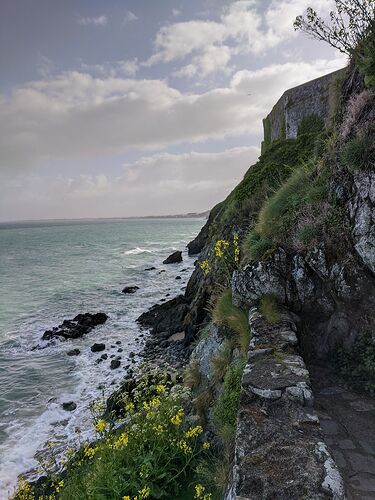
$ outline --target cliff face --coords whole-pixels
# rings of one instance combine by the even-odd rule
[[[356,382],[362,388],[373,388],[375,380],[374,360],[375,252],[375,101],[373,91],[365,89],[363,80],[354,66],[285,92],[265,121],[265,139],[260,160],[250,168],[240,185],[216,208],[198,238],[191,246],[202,249],[199,261],[210,260],[212,270],[206,276],[197,265],[185,294],[190,308],[184,319],[189,342],[211,318],[207,311],[207,303],[223,281],[220,267],[213,256],[213,244],[219,239],[231,239],[236,232],[242,241],[242,263],[234,272],[231,281],[233,306],[248,312],[252,338],[242,378],[233,462],[226,496],[227,500],[258,498],[345,498],[345,489],[354,495],[365,494],[363,489],[375,487],[375,477],[366,475],[367,483],[355,484],[351,469],[340,463],[344,481],[324,440],[327,436],[320,426],[320,418],[331,427],[337,425],[330,416],[314,410],[314,391],[317,381],[312,384],[309,369],[319,364],[318,381],[328,369],[334,379],[339,371],[338,357],[355,366]],[[228,348],[223,334],[213,325],[191,355],[204,377],[204,387],[197,390],[208,392],[216,399],[222,390],[212,380],[212,371]],[[271,297],[280,305],[281,315],[273,325],[261,310],[263,297]],[[232,346],[226,355],[235,363],[238,356]],[[365,461],[369,459],[362,448],[356,455]],[[348,419],[360,418],[354,413]]]

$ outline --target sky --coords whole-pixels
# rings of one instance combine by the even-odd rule
[[[121,217],[171,214],[206,211],[225,198],[259,156],[262,136],[262,120],[286,89],[343,67],[347,62],[338,52],[293,30],[293,20],[311,4],[309,0],[0,0],[0,221],[61,218]],[[326,16],[331,6],[331,0],[313,0],[314,9]]]

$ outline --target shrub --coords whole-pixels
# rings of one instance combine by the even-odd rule
[[[250,338],[250,330],[247,313],[243,310],[233,305],[232,300],[232,293],[230,289],[224,289],[222,293],[217,297],[212,310],[212,319],[214,323],[220,326],[224,326],[231,330],[236,337],[237,343],[245,355],[248,349]]]
[[[371,28],[363,46],[362,50],[357,56],[356,60],[360,71],[364,77],[364,80],[367,87],[375,87],[375,24],[373,21]]]
[[[259,305],[261,313],[269,323],[274,324],[280,321],[280,313],[279,308],[278,301],[275,295],[271,294],[266,294],[260,299],[260,303]]]
[[[301,122],[298,128],[297,136],[300,137],[307,134],[314,134],[318,135],[324,131],[325,126],[323,118],[316,114],[311,114],[304,117]]]
[[[371,334],[367,333],[356,340],[350,351],[339,350],[337,360],[339,367],[343,374],[348,376],[356,387],[366,390],[373,394],[375,393],[375,348]]]
[[[341,153],[341,160],[343,164],[349,171],[353,173],[359,170],[375,170],[375,150],[374,137],[367,132],[363,133],[360,133],[345,145]]]
[[[159,384],[155,388],[158,395],[150,400],[141,398],[142,388],[135,391],[137,406],[131,397],[125,404],[127,415],[124,423],[115,432],[110,432],[108,423],[101,418],[94,422],[98,437],[97,441],[91,444],[85,443],[69,461],[64,473],[52,484],[57,485],[50,498],[58,498],[62,500],[72,500],[126,498],[134,499],[159,498],[178,498],[187,481],[194,477],[194,472],[200,458],[204,456],[209,445],[200,441],[203,430],[201,426],[191,426],[182,406],[190,396],[190,392],[178,385],[169,390],[167,386]],[[20,500],[25,497],[17,493],[15,499]]]

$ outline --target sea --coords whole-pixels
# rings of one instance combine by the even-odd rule
[[[140,353],[143,338],[135,318],[153,305],[183,293],[194,266],[194,258],[187,255],[186,244],[197,235],[205,220],[194,218],[166,219],[117,219],[0,223],[0,500],[7,499],[14,490],[18,475],[34,478],[38,467],[38,459],[48,450],[47,441],[54,441],[57,450],[61,451],[93,437],[93,427],[89,407],[92,401],[110,394],[126,374],[131,352]],[[80,339],[61,341],[49,346],[41,339],[44,331],[58,325],[64,320],[86,312],[105,312],[109,317],[106,323],[97,327]],[[183,263],[163,265],[162,261],[174,250],[183,250]],[[92,353],[90,347],[96,342],[105,343],[108,359],[98,363],[101,353]],[[111,356],[121,356],[121,367],[113,371],[110,367]],[[62,409],[62,403],[72,401],[77,404],[76,411],[69,412]],[[124,287],[134,285],[140,288],[135,294],[126,295],[121,292]],[[67,351],[77,347],[82,353],[77,356],[68,356]]]

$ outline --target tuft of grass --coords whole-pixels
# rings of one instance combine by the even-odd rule
[[[226,346],[214,355],[211,362],[213,370],[213,380],[217,383],[222,381],[225,375],[227,369],[231,362],[232,356],[232,350],[229,341],[226,341]]]
[[[244,240],[243,245],[243,249],[245,260],[254,261],[259,260],[263,260],[265,256],[269,255],[273,248],[272,240],[266,237],[261,236],[257,231],[253,230],[248,232]]]
[[[304,117],[301,122],[298,128],[297,135],[299,137],[305,135],[309,136],[310,134],[314,134],[318,136],[320,134],[324,131],[325,126],[323,118],[318,115],[313,113]]]
[[[230,289],[224,289],[217,299],[212,310],[212,319],[214,323],[220,326],[224,326],[231,330],[235,335],[237,339],[237,343],[243,353],[246,354],[248,349],[250,338],[250,330],[247,313],[243,310],[233,305],[232,300],[232,293]]]
[[[197,397],[192,400],[192,405],[196,413],[200,419],[203,423],[207,420],[207,413],[212,401],[213,397],[211,390],[208,389],[201,392]]]
[[[361,170],[375,170],[375,150],[374,137],[367,132],[359,134],[346,143],[341,153],[341,160],[344,166],[352,173]]]
[[[196,360],[192,360],[185,369],[184,376],[183,374],[184,385],[192,390],[198,387],[201,381],[201,374],[199,368],[198,362]]]
[[[280,322],[280,316],[279,305],[276,297],[272,294],[265,294],[260,300],[259,307],[261,313],[270,324],[274,324]]]

